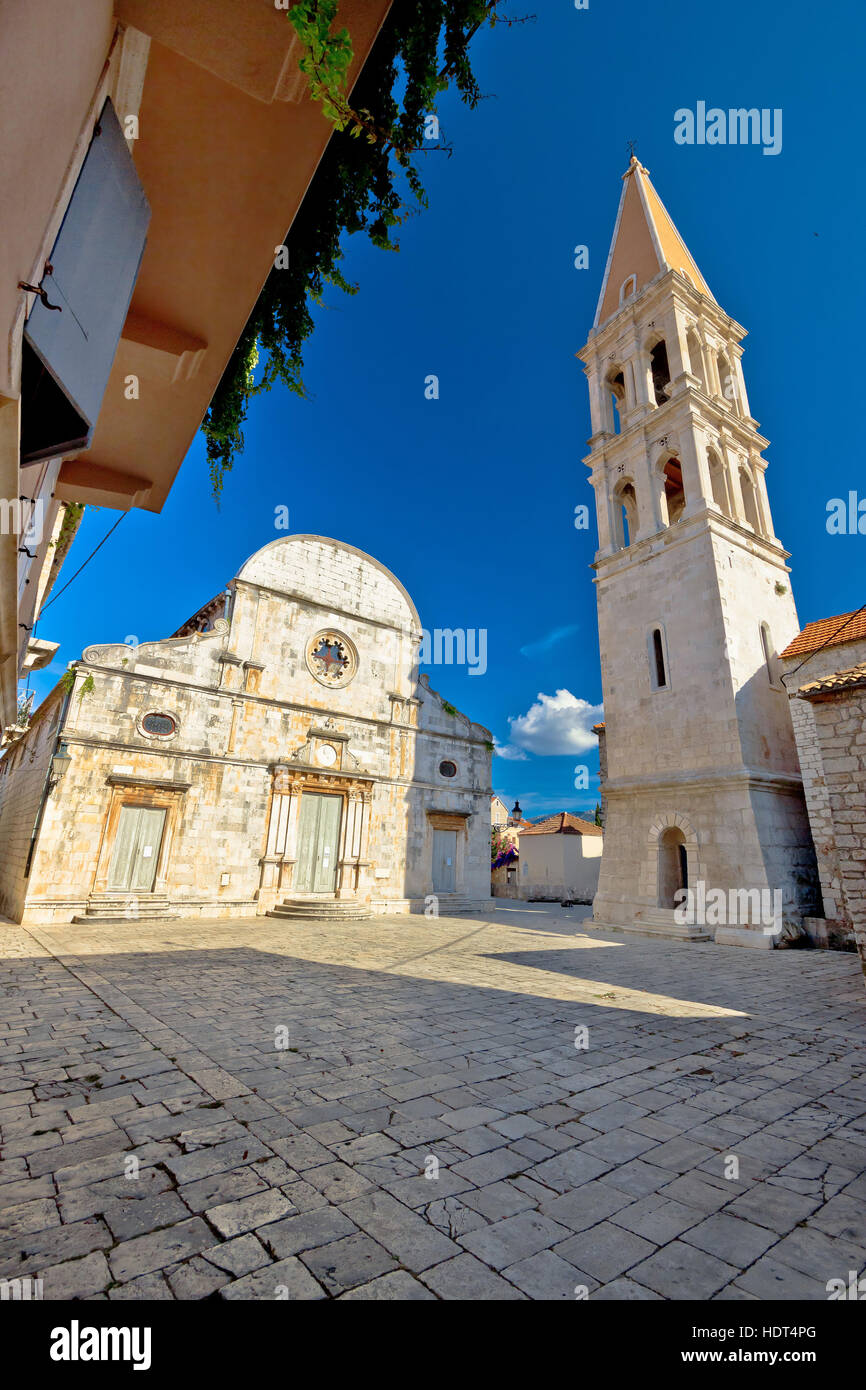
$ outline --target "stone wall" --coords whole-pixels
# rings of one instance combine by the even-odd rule
[[[800,686],[830,675],[842,668],[848,668],[866,660],[866,640],[827,647],[805,658],[797,656],[783,659],[781,663],[790,700],[790,708],[801,769],[810,825],[817,858],[823,901],[823,915],[828,925],[822,928],[832,943],[841,944],[850,936],[851,924],[845,914],[841,886],[842,875],[836,843],[836,832],[825,777],[821,748],[815,721],[815,709],[810,702],[796,698],[796,691]]]
[[[28,884],[25,876],[32,838],[47,785],[63,704],[63,691],[58,687],[36,711],[26,734],[6,750],[0,762],[0,912],[16,921],[20,920]]]
[[[599,564],[597,593],[609,779],[659,777],[664,769],[695,772],[745,766],[794,775],[799,771],[784,689],[769,682],[761,644],[760,623],[766,620],[778,651],[798,632],[798,623],[785,569],[767,548],[756,554],[754,544],[723,531],[714,520],[680,524]],[[667,686],[654,690],[648,645],[651,631],[658,626],[664,634]],[[776,593],[775,583],[784,584],[785,593]]]
[[[864,970],[866,975],[866,689],[862,687],[834,692],[830,697],[809,700],[814,720],[814,728],[821,756],[825,789],[833,826],[839,876],[837,904],[841,918],[851,925]]]
[[[676,827],[683,832],[688,860],[688,881],[694,888],[700,880],[712,887],[782,890],[785,922],[799,926],[803,915],[814,915],[818,908],[817,879],[804,803],[799,787],[782,782],[763,787],[744,774],[739,778],[729,776],[609,793],[600,883],[594,902],[594,919],[615,925],[650,920],[659,908],[659,838],[667,827]]]
[[[598,563],[598,605],[605,715],[603,786],[605,850],[594,908],[595,919],[612,925],[644,921],[661,908],[657,876],[659,834],[665,826],[680,826],[687,841],[689,882],[701,880],[714,887],[782,890],[786,923],[794,928],[820,910],[818,881],[786,690],[764,658],[760,624],[767,623],[772,647],[780,650],[799,630],[783,554],[708,516],[688,520]],[[648,637],[655,627],[663,631],[666,685],[656,690]]]

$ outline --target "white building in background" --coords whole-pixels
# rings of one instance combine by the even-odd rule
[[[570,813],[564,812],[521,830],[519,844],[519,898],[533,900],[568,900],[590,904],[596,893],[602,859],[603,831],[600,827]]]

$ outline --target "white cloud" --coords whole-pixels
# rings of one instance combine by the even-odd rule
[[[536,701],[525,714],[509,718],[510,730],[510,747],[516,750],[509,755],[498,750],[501,756],[521,756],[520,749],[543,756],[553,756],[587,752],[596,746],[596,737],[592,732],[592,726],[602,718],[603,705],[592,705],[562,688],[554,695],[538,694]]]
[[[498,740],[494,739],[494,755],[507,760],[528,760],[528,754],[521,749],[507,744],[502,745]]]

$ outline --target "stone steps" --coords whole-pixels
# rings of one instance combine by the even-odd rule
[[[706,943],[713,941],[713,931],[704,925],[691,925],[677,922],[672,909],[660,909],[646,908],[636,913],[632,922],[624,924],[611,920],[594,920],[594,925],[626,934],[664,938],[672,940]]]
[[[483,911],[495,911],[496,905],[494,899],[482,900],[461,895],[449,895],[442,894],[437,895],[438,915],[445,917],[464,914],[477,914]]]
[[[127,924],[139,921],[164,921],[177,920],[179,914],[172,911],[169,899],[164,895],[144,894],[140,896],[117,894],[92,896],[88,901],[84,914],[73,916],[72,922],[78,924],[110,923]]]
[[[372,913],[368,904],[352,899],[331,899],[323,900],[297,898],[284,900],[266,914],[270,917],[294,920],[317,920],[323,922],[369,919]]]

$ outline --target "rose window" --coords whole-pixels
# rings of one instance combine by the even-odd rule
[[[316,635],[308,645],[306,658],[308,667],[314,677],[321,683],[330,687],[338,687],[347,684],[353,676],[357,668],[357,655],[353,644],[343,634],[327,631]]]

